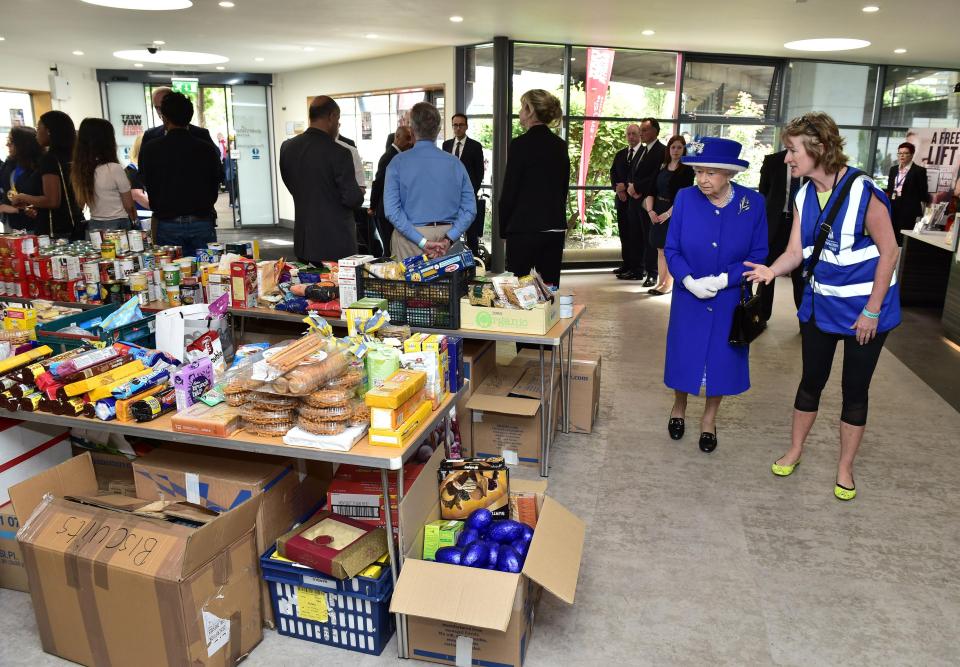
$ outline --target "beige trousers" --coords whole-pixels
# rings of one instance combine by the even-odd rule
[[[425,252],[395,229],[391,241],[393,256],[400,260],[419,255]],[[418,226],[417,229],[428,241],[438,241],[442,239],[453,225],[445,224],[446,225],[426,226]],[[455,254],[462,251],[462,243],[458,241],[451,246],[447,254]]]

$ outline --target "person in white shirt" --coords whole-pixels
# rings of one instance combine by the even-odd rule
[[[117,230],[129,230],[137,217],[130,182],[123,167],[118,162],[114,128],[109,121],[99,118],[86,118],[82,122],[78,131],[74,152],[71,179],[78,206],[88,206],[91,218],[87,226],[88,231]]]

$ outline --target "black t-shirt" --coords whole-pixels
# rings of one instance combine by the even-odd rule
[[[69,156],[60,155],[51,150],[47,150],[41,158],[38,170],[41,182],[44,175],[53,175],[61,179],[60,206],[56,209],[41,210],[37,220],[38,233],[59,237],[71,236],[79,239],[83,234],[83,214],[75,199],[70,179],[70,173],[71,161]]]
[[[184,128],[170,130],[162,137],[142,146],[138,166],[155,218],[160,219],[187,216],[205,217],[213,220],[217,217],[214,208],[219,192],[221,162],[216,148],[208,142],[195,138]]]

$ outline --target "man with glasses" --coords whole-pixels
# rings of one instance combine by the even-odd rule
[[[460,113],[453,115],[452,122],[454,138],[444,141],[442,147],[444,151],[452,154],[461,160],[468,174],[476,196],[476,216],[473,222],[466,232],[467,244],[474,255],[478,254],[479,248],[479,239],[483,233],[485,217],[485,201],[479,197],[480,190],[484,174],[484,158],[482,145],[477,141],[467,137],[468,119],[465,114]]]
[[[912,162],[916,148],[911,142],[903,142],[898,147],[897,156],[898,162],[890,168],[887,185],[885,191],[891,201],[893,223],[898,243],[902,246],[902,231],[914,228],[917,218],[922,216],[924,204],[930,203],[931,199],[928,189],[927,172],[925,168]]]

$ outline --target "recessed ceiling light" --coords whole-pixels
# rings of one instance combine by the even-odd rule
[[[655,83],[655,85],[660,86],[664,85],[664,83],[663,81],[659,81]]]
[[[644,36],[653,36],[655,33],[655,31],[650,29],[646,29],[640,33]]]
[[[138,68],[142,68],[144,66],[143,63],[136,63],[135,62],[134,67]]]
[[[906,79],[909,80],[913,80],[916,78],[913,76],[907,76]]]
[[[254,61],[255,60],[257,62],[263,62],[264,60],[264,58],[262,57],[255,57]]]
[[[571,62],[576,61],[576,57],[571,57],[570,60]]]
[[[122,9],[149,11],[159,11],[187,9],[193,5],[192,0],[81,0],[85,3],[99,6]]]
[[[454,15],[455,16],[450,16],[449,19],[451,22],[458,23],[463,22],[463,19],[464,20],[462,16]]]
[[[849,38],[816,38],[812,39],[798,40],[785,43],[784,47],[791,50],[810,51],[836,51],[858,49],[870,46],[870,42],[865,40]]]
[[[898,48],[894,50],[895,55],[896,54],[903,54],[907,52],[908,51],[904,48]]]
[[[223,1],[218,3],[220,7],[227,8],[231,8],[235,7],[235,3],[230,1]]]
[[[84,54],[84,52],[80,50],[75,50],[71,53],[74,55],[79,56],[83,56]]]
[[[161,46],[166,44],[166,42],[162,40],[154,40],[153,43],[155,45]]]
[[[862,8],[862,12],[867,13],[875,13],[879,11],[880,7],[873,5],[869,5]]]
[[[380,36],[379,35],[375,33],[369,33],[364,36],[368,39],[376,39]]]
[[[216,70],[223,71],[221,70],[225,70],[225,67],[223,66],[216,66]]]
[[[1,36],[0,37],[0,41],[5,41],[5,37]]]
[[[155,53],[151,53],[145,49],[138,50],[124,50],[113,52],[114,57],[127,60],[155,63],[179,65],[205,65],[228,62],[229,58],[219,55],[210,53],[169,50],[159,50]]]
[[[303,51],[308,52],[314,51],[314,47],[310,46],[305,46],[307,47],[303,47]]]

